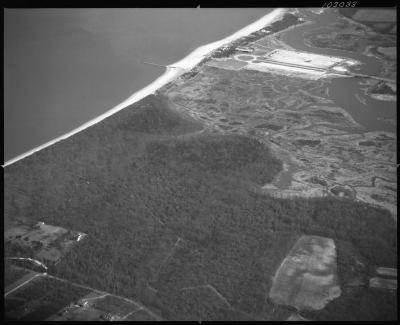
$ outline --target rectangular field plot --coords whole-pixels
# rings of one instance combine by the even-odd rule
[[[5,298],[5,316],[6,320],[25,320],[29,321],[40,320],[44,320],[56,313],[71,302],[87,294],[90,290],[74,286],[68,283],[50,278],[45,276],[36,277],[36,278],[12,293]]]
[[[380,275],[392,277],[396,277],[397,279],[397,269],[393,268],[379,267],[377,268],[376,269],[376,273]]]
[[[319,68],[328,68],[340,62],[345,61],[342,58],[323,55],[314,54],[309,52],[302,52],[279,49],[271,52],[266,57],[272,60],[287,63]]]
[[[5,233],[5,243],[11,245],[11,247],[18,247],[27,249],[31,252],[32,256],[23,256],[26,257],[32,257],[46,264],[51,263],[57,263],[74,244],[87,235],[81,232],[73,231],[60,227],[45,224],[41,222],[32,227],[24,225],[8,229]]]
[[[375,288],[391,290],[397,290],[397,279],[387,279],[376,277],[370,279],[369,284],[370,287]]]
[[[272,301],[277,304],[292,306],[299,310],[321,310],[331,300],[340,296],[341,292],[337,282],[336,266],[336,249],[333,239],[316,236],[302,236],[291,250],[277,271],[274,278],[272,287],[269,294]]]
[[[304,69],[302,68],[292,67],[259,61],[260,62],[254,63],[250,63],[244,68],[250,70],[256,70],[262,72],[271,73],[288,76],[300,78],[313,80],[317,80],[324,76],[325,72],[316,71]]]

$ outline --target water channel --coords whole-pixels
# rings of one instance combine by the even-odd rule
[[[355,120],[369,131],[379,131],[396,132],[396,102],[377,100],[365,95],[363,90],[362,79],[347,77],[336,77],[331,80],[329,88],[329,95],[336,105],[345,109]],[[358,52],[352,52],[341,50],[311,47],[304,43],[304,33],[317,29],[326,28],[330,24],[337,22],[340,15],[337,10],[329,9],[318,15],[306,13],[313,23],[291,29],[281,35],[281,40],[290,46],[298,50],[312,52],[318,54],[346,57],[360,61],[362,64],[356,72],[372,75],[379,75],[382,65],[380,61],[376,58],[371,56],[367,56],[361,53],[368,44],[364,40],[362,50]],[[365,99],[365,104],[361,103],[356,96],[358,96]]]

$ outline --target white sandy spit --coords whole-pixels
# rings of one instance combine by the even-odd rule
[[[71,136],[97,123],[140,100],[156,91],[171,81],[193,68],[210,53],[216,49],[237,39],[250,34],[261,29],[282,17],[287,9],[276,9],[249,25],[243,28],[231,35],[221,40],[201,46],[196,49],[183,59],[168,66],[166,72],[147,86],[136,92],[128,98],[116,106],[95,118],[83,124],[77,128],[63,135],[53,139],[18,156],[5,162],[3,167],[10,165],[47,147]]]

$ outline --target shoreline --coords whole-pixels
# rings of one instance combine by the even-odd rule
[[[206,44],[197,48],[182,59],[172,64],[168,65],[165,72],[151,83],[133,94],[119,104],[97,117],[86,122],[80,126],[68,132],[45,143],[15,157],[5,162],[1,167],[6,167],[43,149],[82,131],[91,126],[100,122],[108,117],[129,106],[152,94],[165,85],[192,69],[214,50],[222,46],[235,40],[248,35],[265,27],[269,24],[280,18],[285,13],[287,9],[277,8],[259,19],[221,40]]]

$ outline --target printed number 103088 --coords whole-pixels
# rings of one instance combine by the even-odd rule
[[[357,1],[350,1],[344,2],[344,1],[342,2],[325,2],[322,7],[325,8],[353,8],[357,5]]]

